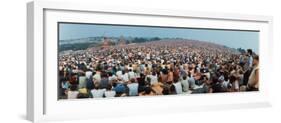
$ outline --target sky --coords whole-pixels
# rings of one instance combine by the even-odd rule
[[[210,29],[200,29],[188,28],[168,27],[170,28],[164,27],[159,27],[137,26],[113,25],[90,24],[74,23],[59,23],[59,40],[75,39],[99,36],[116,37],[120,37],[121,35],[125,37],[149,37],[172,38],[178,38],[191,39],[205,41],[223,45],[233,48],[253,49],[254,52],[259,53],[259,32],[255,31],[228,30]]]

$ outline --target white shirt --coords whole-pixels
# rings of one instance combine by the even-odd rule
[[[129,95],[132,96],[137,96],[138,94],[138,83],[131,83],[127,85],[129,89]]]
[[[79,93],[78,91],[68,91],[67,98],[70,99],[77,99],[77,97]]]
[[[114,75],[111,76],[107,78],[109,79],[107,80],[111,81],[115,79],[116,79],[118,78]]]
[[[117,77],[121,77],[122,75],[122,71],[117,71],[116,73]]]
[[[92,90],[91,91],[91,92],[94,98],[102,98],[106,90],[107,89],[94,89]]]
[[[228,88],[229,81],[226,81],[222,82],[223,89],[224,88]]]
[[[86,71],[85,76],[89,79],[92,75],[92,71]]]
[[[181,81],[181,82],[183,89],[184,92],[188,92],[189,90],[189,86],[188,79],[184,80]]]
[[[151,80],[151,84],[155,84],[158,83],[158,79],[157,75],[153,76],[154,75],[148,75],[148,76]]]
[[[176,82],[178,83],[174,83],[172,84],[176,87],[175,88],[177,94],[182,94],[182,86],[180,82]]]
[[[253,64],[253,57],[251,55],[249,58],[249,67],[251,68]]]
[[[100,81],[101,80],[101,76],[100,73],[96,73],[93,77],[96,81]]]
[[[115,91],[105,91],[104,95],[106,96],[104,97],[115,97],[116,93]]]
[[[132,71],[128,73],[129,75],[129,79],[136,78],[135,73]]]
[[[122,75],[122,80],[126,82],[130,80],[129,79],[128,73],[126,73]]]
[[[196,86],[195,81],[193,77],[191,77],[188,79],[189,85],[192,89],[195,89]]]

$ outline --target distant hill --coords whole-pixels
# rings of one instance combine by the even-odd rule
[[[84,50],[91,47],[97,47],[102,45],[104,38],[105,37],[100,36],[98,37],[91,37],[75,39],[61,40],[59,42],[59,51],[74,50],[72,51],[80,50]],[[153,41],[161,40],[160,38],[156,37],[151,37],[153,38],[147,37],[123,37],[122,38],[125,42],[125,44],[135,43],[139,43]],[[121,37],[106,37],[109,41],[109,45],[117,45],[121,38]]]
[[[180,41],[199,42],[197,43],[201,42],[201,45],[205,45],[207,44],[213,46],[223,47],[227,49],[229,49],[235,52],[245,52],[245,50],[240,48],[238,49],[232,48],[222,45],[204,41],[194,40],[190,39],[174,38],[167,38],[151,37],[105,37],[109,40],[108,45],[113,46],[117,46],[119,41],[121,40],[121,38],[125,41],[125,44],[133,44],[144,43],[155,42],[162,41],[160,42],[170,41],[172,40],[176,42],[176,41]],[[104,37],[100,36],[98,37],[91,37],[75,39],[64,40],[60,40],[59,43],[59,52],[71,50],[72,51],[85,50],[92,47],[99,47],[103,45],[103,43]]]

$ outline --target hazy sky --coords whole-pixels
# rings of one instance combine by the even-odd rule
[[[79,24],[63,23],[59,23],[59,34],[60,40],[71,39],[91,37],[100,36],[115,37],[119,37],[122,35],[126,37],[130,36],[133,37],[149,37],[172,38],[182,38],[199,40],[211,42],[224,45],[233,48],[238,48],[240,47],[246,49],[252,49],[256,52],[260,51],[259,50],[259,32],[252,31],[224,30],[202,29],[175,28],[156,27],[134,26],[107,25],[87,24]]]

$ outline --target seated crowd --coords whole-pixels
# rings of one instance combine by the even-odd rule
[[[116,97],[139,96],[167,95],[182,94],[214,93],[225,92],[258,91],[259,77],[258,65],[259,61],[259,57],[250,49],[242,53],[223,46],[205,42],[197,41],[181,41],[162,41],[143,43],[133,45],[119,46],[113,46],[105,49],[97,48],[90,48],[86,50],[75,52],[74,51],[70,54],[60,54],[59,59],[59,99],[97,98],[111,98]]]

